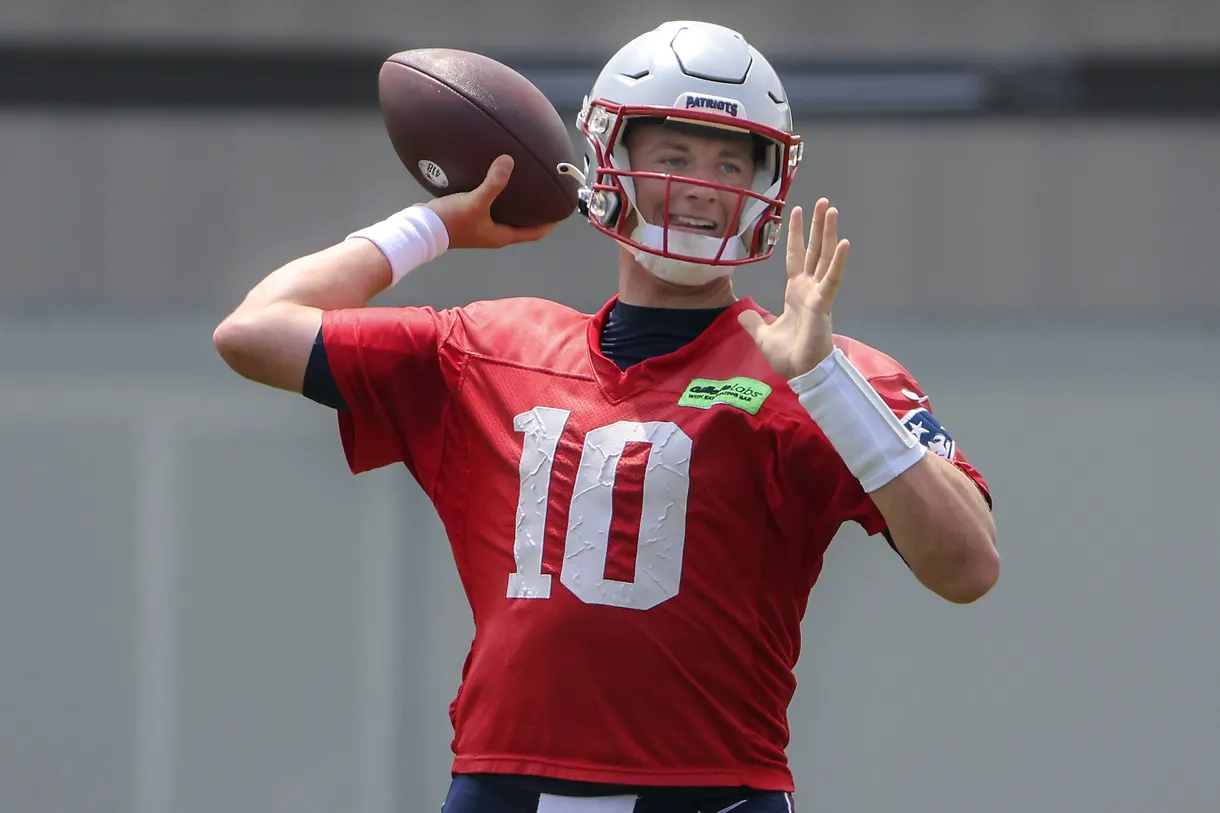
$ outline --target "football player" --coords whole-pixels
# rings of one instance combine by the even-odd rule
[[[449,248],[489,248],[542,237],[550,228],[516,229],[491,222],[489,207],[511,172],[511,158],[497,159],[480,188],[407,208],[318,253],[292,261],[260,282],[215,332],[216,348],[233,369],[248,379],[303,394],[335,409],[348,465],[354,473],[400,463],[409,468],[442,519],[473,614],[475,634],[452,709],[455,761],[445,813],[777,813],[792,810],[793,779],[785,757],[801,620],[830,540],[845,522],[887,537],[921,583],[952,602],[969,603],[990,590],[999,573],[987,487],[936,420],[918,383],[894,360],[860,342],[832,334],[831,313],[850,247],[837,237],[837,211],[823,198],[807,214],[793,207],[788,220],[785,307],[777,318],[732,291],[733,269],[768,257],[778,240],[786,196],[802,156],[784,89],[768,61],[733,31],[707,23],[674,21],[631,41],[605,65],[578,118],[587,143],[584,168],[562,167],[583,179],[582,207],[592,226],[621,244],[618,294],[592,316],[540,298],[485,301],[454,309],[364,307],[372,297]]]

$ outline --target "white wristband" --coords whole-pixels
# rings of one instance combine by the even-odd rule
[[[347,239],[363,238],[377,245],[390,263],[392,272],[391,286],[395,285],[408,273],[421,265],[437,258],[448,249],[449,237],[443,221],[430,208],[416,205],[400,211],[379,222],[351,234]]]
[[[836,349],[813,370],[788,381],[790,387],[867,493],[875,491],[893,480],[920,460],[927,450],[900,421],[891,409],[840,349]]]

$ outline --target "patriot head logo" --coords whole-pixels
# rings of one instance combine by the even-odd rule
[[[956,448],[955,442],[934,416],[926,409],[921,408],[906,414],[902,419],[903,425],[915,435],[917,439],[931,451],[949,460],[954,459]]]

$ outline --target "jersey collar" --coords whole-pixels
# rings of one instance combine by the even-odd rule
[[[590,362],[593,374],[605,396],[613,403],[645,390],[654,388],[669,377],[680,378],[677,374],[711,348],[738,333],[745,335],[737,320],[738,315],[748,308],[766,314],[750,297],[745,297],[732,304],[712,322],[710,326],[692,341],[674,352],[642,361],[623,371],[601,352],[601,334],[610,312],[619,299],[615,295],[589,321],[586,334]]]

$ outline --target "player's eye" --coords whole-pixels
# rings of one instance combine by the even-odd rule
[[[665,166],[673,168],[680,168],[686,166],[686,159],[682,156],[669,156],[661,159],[660,163]]]
[[[721,164],[721,168],[724,173],[731,175],[737,175],[745,173],[745,168],[740,163],[732,161],[726,161]]]

